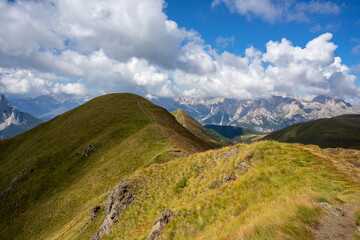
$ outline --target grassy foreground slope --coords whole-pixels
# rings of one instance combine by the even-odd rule
[[[263,139],[270,140],[274,140],[282,142],[297,143],[310,144],[314,144],[324,148],[328,147],[337,148],[335,147],[345,148],[360,149],[360,115],[354,114],[350,114],[326,119],[320,119],[302,123],[298,123],[268,135]]]
[[[139,170],[130,176],[133,185],[132,190],[135,200],[125,211],[120,214],[118,223],[113,226],[109,235],[103,239],[146,239],[154,223],[164,209],[169,209],[175,213],[175,217],[167,224],[162,234],[162,239],[235,239],[315,239],[314,226],[325,213],[317,203],[325,202],[337,207],[358,204],[360,200],[360,174],[358,153],[332,155],[328,152],[315,146],[262,141],[248,145],[239,145],[195,154],[178,161],[172,161],[162,164],[155,164],[146,169]],[[84,239],[91,236],[91,232],[85,232],[78,236],[76,228],[69,230],[65,238],[69,239],[73,238]],[[103,210],[97,220],[89,229],[96,231],[104,216]]]
[[[176,120],[183,126],[196,136],[201,139],[205,142],[214,147],[229,145],[229,142],[223,141],[219,141],[214,138],[209,134],[208,133],[204,127],[187,113],[181,109],[178,109],[170,113],[175,116]]]
[[[43,239],[64,238],[60,235],[78,227],[83,221],[87,221],[90,209],[107,195],[109,188],[125,177],[142,167],[158,162],[164,162],[182,156],[209,149],[208,145],[197,138],[178,123],[174,117],[165,110],[134,94],[111,94],[96,98],[77,108],[40,125],[18,136],[0,142],[0,239]]]

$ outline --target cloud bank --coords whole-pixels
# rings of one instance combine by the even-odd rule
[[[69,1],[71,0],[33,1],[20,0],[12,2],[0,0],[0,83],[0,92],[7,94],[38,95],[56,93],[66,93],[80,96],[88,94],[96,89],[106,93],[113,92],[133,92],[145,95],[172,97],[182,94],[187,95],[217,96],[239,98],[243,99],[269,95],[276,92],[293,94],[299,91],[308,94],[324,94],[337,97],[356,96],[360,94],[354,83],[356,77],[351,75],[348,67],[341,63],[341,59],[335,55],[336,45],[331,42],[332,34],[326,33],[312,40],[304,47],[293,46],[291,42],[285,38],[280,41],[269,41],[266,46],[266,51],[262,52],[252,47],[245,49],[242,57],[225,51],[221,53],[205,43],[198,32],[181,28],[164,14],[165,0],[109,0],[103,1],[89,0]],[[308,3],[292,6],[296,11],[306,13],[335,14],[339,11],[332,2],[313,1]],[[254,4],[249,0],[244,2],[249,4],[244,14],[260,14],[271,20],[284,13],[273,1],[263,0],[267,10],[254,10]],[[235,5],[243,1],[220,0],[214,1],[213,5],[223,3]],[[219,39],[219,44],[230,44],[234,39]]]

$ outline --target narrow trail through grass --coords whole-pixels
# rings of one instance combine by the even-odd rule
[[[353,203],[345,205],[340,204],[336,206],[342,214],[335,214],[329,211],[325,211],[325,215],[321,217],[317,226],[315,230],[316,236],[318,240],[326,240],[330,239],[335,240],[350,240],[354,239],[356,224],[357,213],[360,208],[360,204]],[[350,162],[346,155],[343,160],[344,161],[339,161],[339,157],[334,156],[334,154],[347,153],[351,151],[344,150],[328,149],[328,151],[322,150],[318,147],[313,145],[299,145],[299,147],[321,158],[326,160],[331,161],[331,163],[337,170],[345,175],[350,179],[356,181],[360,183],[360,174],[359,159],[351,161]]]

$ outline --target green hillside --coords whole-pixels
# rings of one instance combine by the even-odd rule
[[[239,145],[192,155],[179,161],[172,161],[162,164],[155,164],[146,169],[137,171],[129,177],[130,191],[135,200],[119,215],[118,222],[112,226],[110,233],[102,239],[146,239],[160,215],[168,208],[174,215],[162,231],[162,239],[260,239],[300,239],[315,239],[319,231],[332,232],[328,225],[322,225],[322,219],[329,215],[346,213],[342,219],[343,225],[349,224],[346,229],[339,228],[334,230],[349,236],[354,236],[357,210],[360,209],[360,173],[358,156],[359,152],[353,152],[334,155],[317,147],[263,141],[249,145]],[[78,232],[86,222],[83,218],[71,229],[67,229],[64,239],[87,239],[99,228],[105,216],[102,210],[98,220],[90,224],[89,229],[78,236]],[[101,206],[105,205],[106,198],[96,203]],[[339,239],[352,239],[345,237]]]
[[[258,140],[262,138],[264,135],[256,134],[254,133],[250,130],[246,128],[239,127],[233,126],[211,125],[204,125],[204,127],[208,130],[213,130],[208,132],[213,135],[213,131],[215,131],[224,137],[232,142],[237,143],[250,143]],[[216,135],[212,136],[216,138]]]
[[[219,142],[224,142],[225,144],[228,143],[226,144],[231,145],[234,143],[231,140],[223,136],[219,133],[212,129],[206,129],[206,132],[215,139]]]
[[[322,119],[301,123],[293,125],[268,135],[263,139],[268,140],[274,140],[282,142],[312,144],[318,145],[323,148],[337,148],[335,147],[345,148],[360,149],[360,115],[352,114],[344,115],[332,118]]]
[[[90,209],[107,195],[109,188],[126,176],[143,167],[158,162],[163,162],[209,149],[208,145],[197,138],[178,123],[174,117],[165,110],[134,94],[111,94],[96,98],[77,108],[40,125],[16,137],[0,141],[0,239],[50,239],[61,233],[65,233],[81,220],[87,218]]]
[[[205,142],[214,147],[225,146],[231,144],[227,141],[222,141],[222,139],[217,139],[207,132],[207,130],[198,122],[188,114],[184,111],[180,109],[176,110],[170,113],[175,116],[176,120],[183,126],[196,136],[201,139]]]
[[[16,137],[0,141],[0,239],[101,239],[152,239],[204,239],[225,240],[246,239],[315,239],[328,232],[335,231],[349,239],[355,234],[356,221],[360,214],[360,151],[329,149],[322,150],[318,146],[262,141],[248,145],[244,144],[213,150],[208,145],[180,125],[175,118],[165,110],[134,94],[111,94],[96,98],[79,107]],[[324,217],[332,218],[324,223]],[[336,228],[330,227],[340,221]]]

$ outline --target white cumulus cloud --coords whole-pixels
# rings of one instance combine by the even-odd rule
[[[0,68],[0,92],[4,93],[13,94],[21,94],[29,96],[33,96],[44,95],[55,93],[64,93],[76,95],[86,95],[88,91],[86,87],[82,83],[78,82],[72,83],[67,79],[62,77],[57,76],[54,74],[45,73],[34,70],[22,69],[14,69]]]
[[[301,1],[301,2],[289,0],[213,0],[212,7],[216,7],[218,5],[223,3],[228,7],[231,12],[237,13],[245,16],[249,19],[254,18],[261,18],[272,23],[279,20],[292,21],[308,21],[309,15],[314,14],[338,14],[340,11],[340,7],[335,3],[331,1],[316,0],[308,1]]]
[[[355,96],[359,96],[360,90],[356,87],[355,82],[356,77],[350,74],[350,70],[346,65],[342,64],[340,57],[335,56],[336,45],[331,42],[332,34],[326,33],[308,42],[305,48],[293,46],[291,42],[284,38],[279,42],[269,41],[266,46],[266,51],[263,53],[252,47],[245,50],[245,56],[242,57],[226,52],[220,55],[215,55],[213,62],[216,70],[206,73],[191,73],[178,70],[174,74],[174,80],[180,87],[186,89],[185,94],[189,95],[224,96],[244,99],[261,96],[267,96],[272,93],[279,92],[283,93],[294,94],[300,91],[304,93],[317,95],[322,94],[336,97]]]

